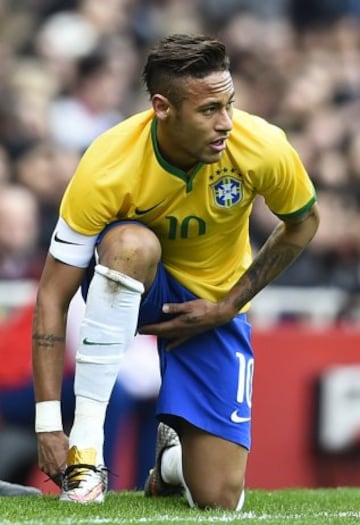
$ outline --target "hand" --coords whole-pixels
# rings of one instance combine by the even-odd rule
[[[38,442],[38,448],[39,468],[46,474],[59,486],[61,486],[62,475],[66,467],[68,448],[68,438],[62,431],[58,431],[54,432],[42,432],[37,434]]]
[[[171,350],[193,336],[230,321],[237,312],[230,312],[225,310],[225,303],[213,303],[206,300],[198,299],[182,303],[168,303],[164,304],[162,309],[164,313],[175,315],[171,320],[143,326],[139,331],[140,334],[147,334],[157,336],[171,340],[166,349]]]

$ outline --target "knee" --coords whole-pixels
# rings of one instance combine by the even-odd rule
[[[160,243],[156,235],[149,229],[137,224],[123,224],[110,229],[104,237],[98,249],[100,261],[103,265],[128,274],[135,270],[140,274],[144,272],[146,268],[155,268],[160,260],[161,254],[161,248]]]
[[[193,488],[190,492],[195,505],[202,509],[219,508],[226,510],[236,510],[238,506],[243,489],[244,483],[235,483],[228,479],[221,479],[219,480],[210,480],[211,484],[206,479],[201,487]]]

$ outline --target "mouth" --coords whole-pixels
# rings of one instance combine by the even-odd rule
[[[210,147],[213,151],[220,152],[224,151],[226,147],[226,141],[227,137],[223,137],[223,138],[217,140],[210,143]]]

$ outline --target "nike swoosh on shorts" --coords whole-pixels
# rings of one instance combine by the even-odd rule
[[[238,411],[236,410],[234,410],[231,415],[230,418],[232,422],[236,423],[240,423],[249,422],[251,419],[251,417],[243,417],[238,415]]]

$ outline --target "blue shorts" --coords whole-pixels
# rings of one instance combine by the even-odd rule
[[[157,404],[157,414],[158,418],[176,429],[179,416],[195,426],[215,435],[249,449],[251,444],[251,411],[252,383],[254,367],[254,357],[250,341],[251,329],[245,314],[239,314],[228,323],[193,337],[173,350],[166,352],[165,347],[168,341],[158,337],[158,344],[162,381]],[[169,319],[168,315],[162,313],[161,309],[164,302],[183,302],[198,298],[169,274],[161,262],[151,288],[141,303],[139,315],[139,327],[154,322]],[[83,292],[86,296],[87,288],[92,276],[93,263],[84,281]],[[106,229],[99,237],[99,243],[101,239]]]

